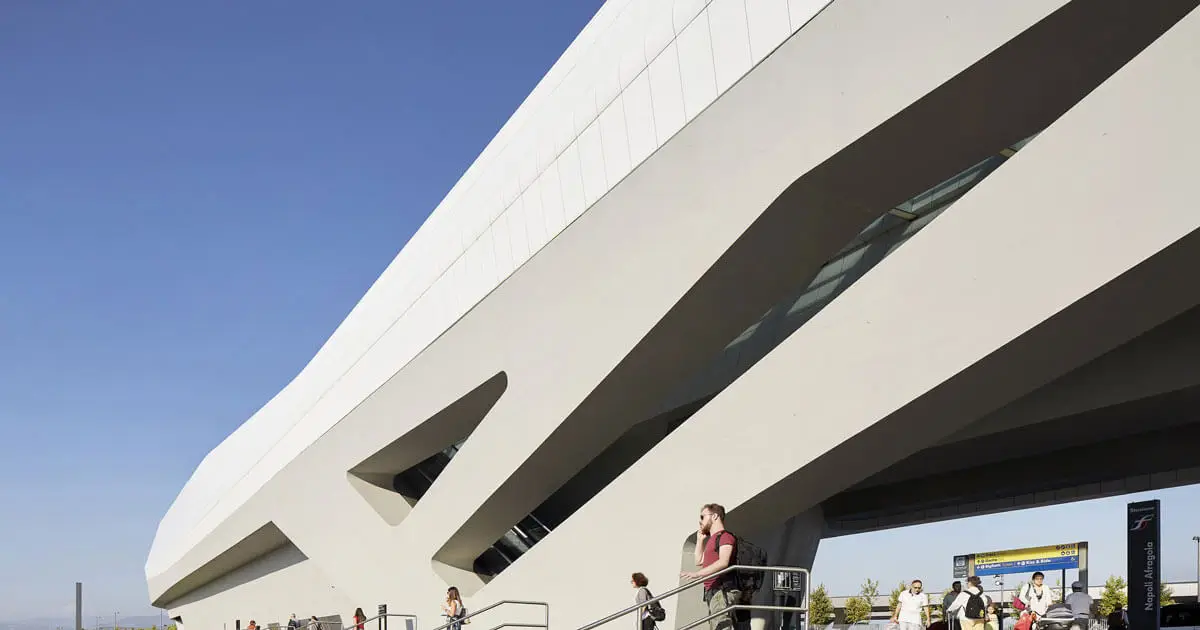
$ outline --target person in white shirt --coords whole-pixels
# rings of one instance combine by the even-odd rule
[[[986,621],[986,609],[991,600],[983,592],[981,580],[978,576],[970,576],[967,581],[967,586],[956,598],[946,611],[948,615],[952,614],[956,616],[963,630],[984,630]],[[967,611],[972,595],[982,598],[982,609],[983,615],[979,618],[968,618]]]
[[[892,622],[898,622],[902,630],[922,630],[930,624],[930,606],[928,596],[923,590],[923,583],[919,580],[913,580],[909,589],[900,593],[897,607],[892,618]]]
[[[1045,615],[1047,610],[1053,599],[1050,589],[1044,586],[1044,574],[1036,571],[1032,576],[1030,583],[1026,583],[1020,591],[1018,596],[1026,606],[1028,612],[1032,614],[1035,621]]]

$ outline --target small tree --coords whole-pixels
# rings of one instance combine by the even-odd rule
[[[861,587],[861,594],[868,599],[869,603],[870,601],[873,607],[874,600],[878,597],[878,592],[879,582],[867,579]]]
[[[1111,575],[1107,578],[1097,606],[1097,611],[1101,616],[1106,617],[1114,611],[1125,608],[1127,604],[1127,585],[1125,580],[1119,576]]]
[[[894,616],[899,606],[900,598],[901,594],[908,588],[908,585],[901,581],[891,592],[889,598],[889,614]]]
[[[1165,606],[1172,605],[1176,602],[1173,598],[1173,589],[1164,583],[1160,583],[1159,598],[1160,606]]]
[[[824,584],[820,584],[810,595],[809,608],[809,626],[823,627],[826,626],[834,621],[835,613],[835,608]]]
[[[868,579],[863,583],[859,594],[848,599],[845,604],[845,619],[847,624],[853,624],[870,621],[874,600],[878,595],[878,582]]]
[[[859,595],[855,595],[847,599],[844,606],[845,623],[850,624],[854,624],[867,622],[870,619],[872,606],[866,599]]]

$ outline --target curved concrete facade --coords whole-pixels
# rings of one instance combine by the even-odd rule
[[[827,528],[821,503],[909,456],[990,419],[998,411],[1199,304],[1193,281],[1200,223],[1190,183],[1197,166],[1200,17],[1193,2],[1162,3],[1019,0],[1003,3],[768,0],[612,0],[603,7],[302,373],[204,460],[163,520],[146,565],[151,598],[189,626],[216,628],[235,620],[284,621],[289,613],[343,616],[382,603],[434,623],[445,587],[459,585],[474,608],[508,598],[547,600],[556,627],[574,627],[629,603],[628,573],[643,570],[661,591],[675,580],[699,504],[717,500],[732,509],[731,524],[767,547],[774,562],[809,566]],[[484,561],[524,518],[554,513],[554,524],[498,567]],[[884,240],[881,215],[920,223],[880,251],[861,275],[833,277]],[[447,448],[452,456],[414,492],[400,481]],[[819,303],[796,325],[785,324],[798,291]],[[673,622],[696,616],[694,601],[669,605]],[[927,216],[918,210],[931,189],[948,197]],[[960,174],[997,160],[968,185]],[[523,620],[520,611],[497,611],[499,621]]]

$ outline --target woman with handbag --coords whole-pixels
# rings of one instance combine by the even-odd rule
[[[648,578],[639,571],[631,575],[631,582],[636,591],[635,604],[651,603],[639,609],[638,613],[640,622],[640,630],[655,630],[657,621],[665,620],[665,610],[658,601],[650,602],[655,598],[648,588]]]
[[[451,587],[447,590],[446,599],[442,604],[443,616],[447,617],[450,623],[449,630],[461,630],[467,612],[459,591],[456,587]]]

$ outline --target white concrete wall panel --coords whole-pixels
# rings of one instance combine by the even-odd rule
[[[1190,16],[1072,110],[1007,165],[847,291],[490,584],[452,567],[509,514],[494,493],[507,492],[555,431],[793,181],[817,168],[1065,3],[1025,0],[999,4],[938,0],[920,4],[837,3],[810,21],[824,5],[786,0],[628,1],[606,4],[316,356],[292,383],[206,458],[164,519],[146,565],[154,598],[266,523],[275,521],[324,580],[337,585],[340,609],[387,601],[432,620],[448,579],[471,591],[473,607],[506,597],[554,602],[554,625],[581,623],[628,602],[627,574],[641,569],[663,586],[678,570],[680,548],[699,504],[718,498],[744,514],[763,514],[762,498],[781,483],[795,491],[773,507],[784,518],[810,507],[831,487],[816,482],[816,457],[834,448],[866,448],[851,439],[971,369],[1126,271],[1134,270],[1200,227],[1191,206],[1192,149],[1200,138],[1194,82],[1181,80],[1199,67],[1200,17]],[[500,371],[510,374],[508,389],[425,497],[397,525],[388,524],[346,480],[346,471]],[[798,446],[772,458],[746,458],[735,477],[698,476],[685,465],[709,452],[712,433],[736,417],[740,432]],[[1111,320],[1110,332],[1003,390],[1014,398],[1048,378],[1149,322]],[[609,166],[605,138],[620,138],[595,90],[601,75],[618,78],[611,102],[621,110],[628,161]],[[189,627],[217,627],[240,600],[209,598],[173,606]],[[607,514],[629,514],[644,526],[615,553],[587,551],[612,535]],[[276,607],[308,589],[283,574],[247,593]],[[726,21],[740,3],[747,28],[744,50]],[[710,103],[686,95],[685,82],[711,81]],[[765,49],[775,52],[737,81],[736,69]],[[549,581],[582,554],[589,570]],[[1128,208],[1138,207],[1138,231],[1125,230]],[[546,162],[534,142],[554,145],[555,159]],[[1144,315],[1165,318],[1172,305],[1158,304]],[[535,501],[547,483],[511,500]],[[313,496],[328,519],[311,519]],[[524,159],[536,165],[524,187]],[[649,68],[635,68],[639,46]],[[568,122],[579,136],[565,140]]]
[[[715,98],[717,91],[708,13],[704,12],[691,22],[678,37],[678,50],[680,62],[680,74],[685,116],[689,120],[699,114]]]
[[[787,0],[745,0],[752,63],[756,63],[765,57],[788,37],[792,32]]]
[[[712,55],[715,66],[715,73],[717,92],[723,92],[748,71],[752,65],[749,32],[745,0],[714,0],[710,6],[708,13],[712,44]]]
[[[630,149],[631,170],[648,157],[658,146],[656,135],[649,77],[648,73],[643,70],[629,85],[622,98],[624,109]]]
[[[683,126],[686,119],[686,113],[681,76],[679,70],[679,60],[676,43],[672,42],[648,67],[651,91],[651,100],[654,110],[654,119],[657,141],[660,146]]]

